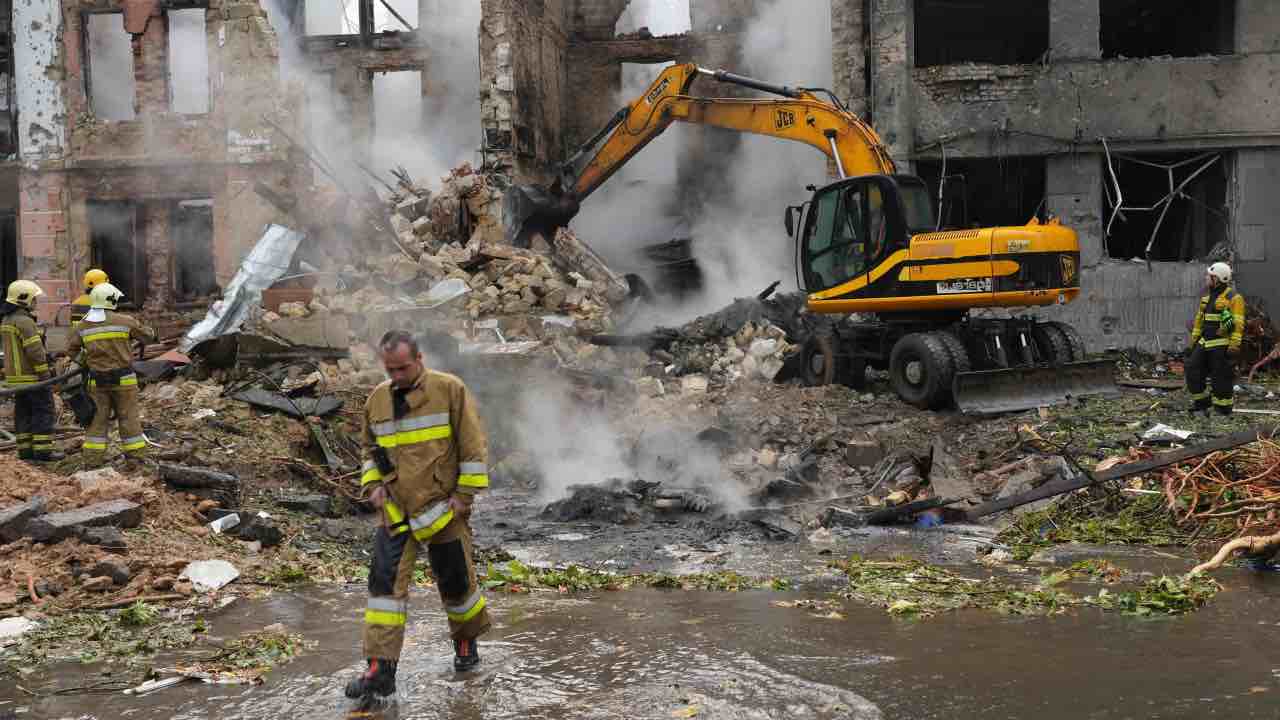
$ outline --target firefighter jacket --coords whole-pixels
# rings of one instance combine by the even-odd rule
[[[1241,346],[1245,325],[1245,305],[1243,297],[1227,285],[1220,285],[1201,298],[1191,337],[1191,347],[1201,345],[1207,349],[1219,347],[1228,347],[1237,351]]]
[[[133,358],[130,346],[132,340],[148,341],[154,338],[154,332],[130,316],[107,310],[102,321],[83,320],[74,324],[68,340],[68,354],[74,356],[83,351],[84,363],[93,375],[125,374],[131,371]],[[122,381],[118,384],[136,384],[136,378],[128,383]]]
[[[405,391],[394,389],[388,380],[373,390],[365,405],[362,445],[362,487],[367,489],[374,483],[383,482],[391,496],[384,507],[391,534],[412,531],[416,540],[425,541],[447,525],[453,517],[448,498],[455,496],[468,503],[474,494],[488,487],[487,442],[474,398],[460,379],[450,374],[424,369],[413,385]]]
[[[16,308],[0,322],[0,341],[3,347],[5,381],[11,385],[31,384],[49,377],[50,370],[42,335],[32,315],[26,309]]]

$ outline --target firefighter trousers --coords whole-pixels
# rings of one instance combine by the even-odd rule
[[[1231,414],[1233,409],[1234,365],[1226,347],[1206,348],[1197,344],[1185,365],[1186,384],[1196,409],[1207,410],[1212,406],[1220,414]]]
[[[369,577],[369,601],[365,612],[364,643],[365,657],[398,661],[403,647],[408,609],[408,595],[421,545],[425,545],[426,552],[449,623],[451,637],[456,640],[473,639],[488,631],[491,622],[477,580],[470,527],[465,520],[457,516],[424,544],[414,539],[411,532],[394,533],[383,526],[375,531]]]
[[[113,409],[118,423],[121,448],[129,457],[140,457],[145,454],[146,446],[138,405],[138,390],[136,377],[128,374],[116,385],[110,385],[91,380],[89,387],[90,395],[96,405],[95,415],[86,431],[82,448],[82,457],[87,465],[101,465],[104,461],[109,439],[110,420]]]
[[[52,432],[55,421],[52,388],[44,388],[15,395],[14,419],[16,446],[19,459],[48,460],[53,449]]]

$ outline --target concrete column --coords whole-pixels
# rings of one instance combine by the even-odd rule
[[[19,277],[36,281],[46,293],[37,310],[38,319],[49,322],[60,306],[73,300],[74,287],[69,279],[70,271],[58,248],[67,245],[66,176],[60,172],[38,172],[23,168],[19,176]]]
[[[18,110],[19,155],[22,160],[33,162],[62,157],[65,140],[66,111],[60,80],[63,74],[60,43],[63,25],[60,0],[24,0],[13,5],[14,48],[16,103]],[[29,28],[41,28],[38,32]]]
[[[1101,57],[1100,33],[1101,27],[1099,0],[1049,0],[1051,61],[1090,59],[1097,59]]]
[[[1058,217],[1062,223],[1076,231],[1080,241],[1083,267],[1097,266],[1105,256],[1104,223],[1102,200],[1104,173],[1103,157],[1096,154],[1079,153],[1046,158],[1046,206],[1048,213]]]
[[[909,172],[912,166],[911,157],[914,151],[914,128],[912,71],[914,63],[914,0],[872,0],[870,23],[872,77],[872,94],[868,102],[868,109],[873,125],[884,141],[900,172]]]
[[[831,0],[834,92],[860,117],[866,117],[866,49],[864,37],[864,0]]]
[[[1280,185],[1280,149],[1240,149],[1235,154],[1236,181],[1233,186],[1232,213],[1235,269],[1238,287],[1252,298],[1261,299],[1274,317],[1280,306],[1280,283],[1276,282],[1280,267],[1280,206],[1274,200],[1274,189]]]
[[[1280,4],[1272,0],[1236,0],[1236,8],[1234,50],[1236,54],[1246,54],[1280,52],[1280,35],[1275,31],[1280,25]]]

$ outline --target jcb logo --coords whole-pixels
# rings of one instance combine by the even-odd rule
[[[646,102],[651,105],[661,96],[664,94],[670,83],[670,78],[664,78],[661,83],[651,90],[646,97]]]
[[[783,130],[793,127],[796,123],[796,117],[794,111],[784,110],[775,110],[775,125],[777,130]]]

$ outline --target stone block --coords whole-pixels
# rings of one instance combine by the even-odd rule
[[[42,514],[46,506],[46,500],[41,496],[35,496],[26,502],[0,511],[0,541],[7,543],[15,541],[23,536],[30,520]]]
[[[40,516],[27,523],[25,534],[37,542],[46,543],[55,543],[70,537],[79,536],[86,528],[113,526],[111,527],[133,528],[139,526],[143,517],[143,508],[138,504],[125,500],[115,500],[101,503],[76,510]]]
[[[419,237],[425,237],[431,233],[431,223],[428,217],[423,217],[416,220],[412,223],[412,230],[414,234]]]
[[[349,347],[349,322],[346,316],[329,313],[317,313],[309,317],[297,318],[286,317],[266,325],[266,329],[291,345],[307,347],[344,349]]]
[[[117,585],[124,585],[128,583],[132,576],[127,564],[115,561],[102,561],[97,563],[89,570],[88,575],[92,578],[103,577],[107,577],[111,578],[112,582]]]
[[[333,517],[332,505],[330,497],[325,495],[316,494],[312,495],[291,496],[282,498],[277,502],[281,507],[298,512],[304,512],[326,517]]]
[[[870,440],[854,440],[847,445],[845,453],[846,463],[852,468],[874,467],[884,459],[885,451],[878,441]]]

